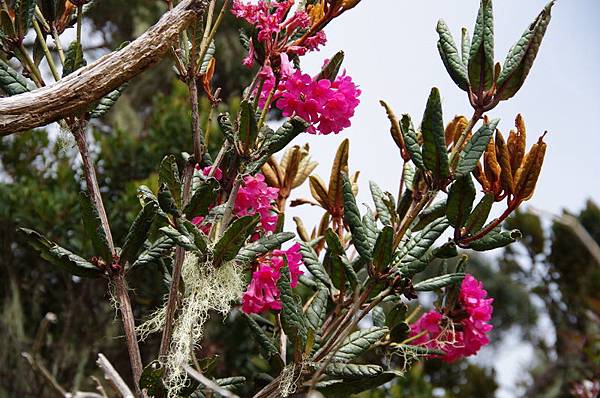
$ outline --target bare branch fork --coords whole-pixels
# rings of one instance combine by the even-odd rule
[[[152,27],[141,36],[121,50],[107,55],[51,85],[26,93],[0,99],[0,137],[52,123],[70,115],[74,115],[87,110],[95,102],[156,63],[167,54],[172,44],[177,41],[179,33],[185,29],[206,6],[206,0],[184,0],[171,11],[167,13]]]

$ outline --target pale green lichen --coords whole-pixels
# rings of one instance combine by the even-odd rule
[[[166,370],[165,383],[169,392],[169,396],[176,396],[178,391],[184,386],[187,380],[187,375],[183,367],[189,363],[194,348],[203,337],[204,325],[208,318],[211,310],[226,316],[230,310],[233,302],[238,301],[243,293],[244,285],[241,268],[236,264],[232,262],[224,264],[218,268],[214,268],[211,261],[200,262],[194,254],[187,253],[182,268],[182,277],[185,287],[185,291],[181,304],[178,317],[175,322],[170,348],[165,362]],[[155,312],[146,322],[139,327],[138,332],[142,339],[164,327],[165,311],[164,307]]]

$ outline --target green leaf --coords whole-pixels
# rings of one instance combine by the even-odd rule
[[[114,90],[110,92],[99,100],[94,109],[90,111],[90,118],[99,118],[103,116],[113,107],[124,91],[128,85],[127,83]]]
[[[20,0],[15,2],[14,8],[15,14],[15,22],[17,26],[18,34],[21,38],[25,36],[30,28],[32,23],[35,7],[37,3],[37,0]]]
[[[215,201],[219,188],[219,183],[215,178],[211,178],[202,182],[194,192],[184,209],[184,213],[188,219],[192,220],[196,216],[205,216],[207,213],[211,204]]]
[[[373,263],[376,269],[381,272],[385,271],[390,264],[393,258],[392,247],[393,249],[394,229],[390,226],[385,226],[379,235],[375,244],[373,254]]]
[[[516,229],[509,231],[503,231],[495,230],[491,232],[482,238],[474,241],[469,244],[469,248],[473,250],[480,251],[486,251],[506,246],[520,239],[522,235],[520,231]]]
[[[341,346],[333,355],[332,361],[337,362],[347,362],[361,355],[369,349],[374,344],[387,334],[390,330],[386,327],[369,327],[371,328],[361,329],[352,333],[342,342]]]
[[[164,236],[159,238],[151,244],[149,248],[142,252],[137,259],[131,266],[129,269],[132,269],[140,266],[144,266],[152,264],[159,264],[161,259],[172,252],[174,247],[174,243],[172,239],[166,236]]]
[[[417,223],[412,229],[412,231],[419,231],[421,230],[433,221],[441,217],[445,216],[447,207],[447,200],[442,200],[444,201],[439,201],[433,204],[429,207],[425,209],[419,214]]]
[[[246,383],[246,378],[242,376],[238,376],[236,377],[232,377],[216,379],[215,382],[220,386],[228,390],[232,390],[237,388],[241,386]]]
[[[175,155],[167,155],[162,159],[159,169],[159,186],[166,184],[177,207],[181,206],[182,200],[182,184]]]
[[[456,257],[458,254],[456,242],[450,241],[443,245],[436,248],[432,250],[432,256],[436,258],[446,259]]]
[[[250,316],[244,313],[243,314],[244,318],[248,324],[255,340],[258,344],[260,348],[261,355],[267,359],[269,359],[274,356],[279,356],[279,351],[277,347],[273,342],[267,335],[256,321]]]
[[[271,155],[278,152],[284,148],[297,136],[308,129],[309,123],[298,117],[293,117],[288,120],[272,134],[267,137],[264,143],[261,151],[266,155]]]
[[[461,56],[451,33],[444,20],[439,19],[437,26],[437,31],[439,35],[438,45],[438,50],[445,66],[452,80],[456,83],[458,87],[465,91],[469,91],[469,83],[467,69],[461,58]]]
[[[374,247],[378,236],[379,232],[375,218],[370,208],[364,215],[362,220],[365,227],[366,234],[368,243],[371,247]]]
[[[352,185],[346,173],[342,173],[343,183],[344,211],[344,218],[350,228],[352,235],[352,241],[356,249],[360,256],[370,261],[372,248],[369,244],[367,238],[367,233],[364,226],[361,221],[361,217],[355,199],[352,189]]]
[[[464,65],[467,66],[469,61],[471,42],[471,40],[467,29],[463,27],[461,30],[461,58]]]
[[[492,87],[494,75],[494,40],[493,11],[492,0],[481,0],[480,6],[474,30],[473,35],[469,58],[468,71],[470,84],[474,92],[478,92],[480,89],[487,90]]]
[[[158,197],[158,202],[161,210],[168,214],[175,215],[173,216],[179,217],[181,214],[175,201],[171,193],[166,184],[161,184],[159,188]]]
[[[445,133],[440,94],[438,88],[433,88],[429,97],[424,114],[421,129],[423,136],[423,159],[425,167],[430,170],[435,178],[443,179],[447,178],[449,174],[448,165],[448,157],[445,139]]]
[[[396,346],[401,352],[411,353],[415,356],[420,357],[433,355],[444,356],[447,354],[443,351],[429,348],[423,346],[419,346],[406,344],[400,344]],[[409,359],[411,356],[409,353],[408,355]]]
[[[493,193],[486,193],[472,212],[467,219],[465,226],[466,230],[474,233],[479,231],[483,226],[487,220],[493,204],[495,203],[495,197]]]
[[[375,377],[383,372],[383,368],[378,365],[362,365],[354,364],[332,363],[325,368],[325,374],[332,377],[340,377],[346,379],[361,379]]]
[[[338,51],[327,63],[323,68],[319,74],[316,80],[327,79],[331,81],[335,80],[338,74],[344,59],[344,51]]]
[[[29,89],[27,80],[7,63],[0,59],[0,89],[10,96],[20,94],[31,91]]]
[[[196,252],[198,249],[190,237],[181,233],[181,232],[174,228],[170,226],[166,226],[159,229],[159,230],[176,244],[186,250]]]
[[[384,384],[389,382],[395,378],[403,376],[401,372],[389,371],[388,372],[384,372],[374,377],[355,380],[334,380],[321,382],[317,384],[317,389],[325,396],[329,398],[346,398],[364,391],[372,390]]]
[[[215,266],[219,266],[223,262],[233,260],[236,256],[249,236],[255,231],[256,227],[260,220],[260,214],[256,214],[251,216],[245,216],[235,220],[230,224],[214,247],[213,259]]]
[[[17,34],[15,30],[15,27],[9,14],[5,9],[0,9],[0,39],[4,37],[13,38],[17,38]]]
[[[411,263],[420,259],[442,234],[448,227],[449,223],[446,217],[442,217],[436,220],[435,220],[426,227],[418,234],[410,239],[401,249],[401,259],[400,263],[402,267],[410,266]]]
[[[158,207],[156,203],[151,202],[142,208],[133,222],[124,240],[120,256],[122,264],[128,263],[132,264],[137,258],[141,250],[144,243],[148,237],[150,228],[154,220],[157,213]]]
[[[258,132],[256,116],[251,102],[244,100],[240,105],[239,125],[238,134],[238,140],[242,143],[244,148],[248,150],[254,147]]]
[[[188,237],[193,243],[195,247],[199,252],[203,254],[207,254],[208,250],[209,240],[207,236],[190,221],[184,218],[177,218],[176,221],[179,232]]]
[[[220,128],[226,140],[233,144],[234,141],[234,129],[229,113],[223,113],[218,116],[217,121]]]
[[[215,41],[213,40],[212,39],[208,46],[200,67],[200,74],[206,74],[208,67],[209,63],[214,56],[216,51]]]
[[[157,359],[149,364],[144,368],[140,377],[139,383],[140,389],[145,389],[147,394],[152,397],[159,398],[166,397],[167,392],[162,380],[165,370]]]
[[[306,242],[299,242],[300,246],[300,251],[303,257],[303,262],[306,267],[317,280],[329,288],[332,286],[332,282],[329,276],[320,262],[316,253],[310,245]]]
[[[460,159],[457,166],[455,175],[458,177],[464,176],[472,172],[475,168],[479,159],[480,159],[486,149],[489,142],[499,122],[499,119],[495,119],[487,123],[482,125],[473,135],[460,155]]]
[[[72,41],[65,53],[65,61],[63,67],[63,72],[62,77],[65,77],[80,68],[87,64],[85,60],[82,46],[76,41]]]
[[[440,289],[461,281],[464,279],[465,273],[455,273],[453,274],[449,274],[436,277],[425,280],[414,285],[415,291],[431,291]]]
[[[18,228],[20,232],[24,233],[29,244],[40,253],[41,257],[48,261],[52,264],[64,270],[73,275],[84,277],[99,277],[103,274],[101,270],[91,263],[79,256],[49,240],[34,230],[23,228]]]
[[[425,168],[423,161],[423,156],[421,152],[421,148],[411,119],[408,114],[403,114],[400,123],[401,129],[405,144],[407,150],[415,166],[421,169]]]
[[[325,288],[321,288],[314,294],[311,300],[306,309],[306,314],[307,326],[314,330],[317,335],[319,333],[326,317],[327,313],[327,307],[329,296],[329,290]]]
[[[287,335],[293,339],[297,336],[303,343],[306,342],[307,336],[307,322],[303,312],[300,299],[294,294],[290,285],[290,281],[289,270],[286,263],[286,266],[281,269],[280,274],[281,276],[277,284],[277,286],[280,292],[280,296],[283,307],[280,314],[283,329]]]
[[[386,318],[385,312],[382,307],[378,306],[375,306],[371,312],[372,321],[374,326],[381,327],[385,326]]]
[[[551,9],[555,2],[551,0],[533,22],[526,30],[516,44],[510,49],[497,82],[497,96],[502,100],[506,100],[514,96],[523,85],[532,67],[551,19]]]
[[[243,263],[251,263],[258,257],[280,247],[284,243],[294,238],[295,234],[291,232],[281,232],[270,235],[261,237],[261,238],[247,245],[241,249],[235,258],[236,262]]]
[[[112,264],[113,260],[113,254],[109,246],[107,235],[104,229],[98,212],[96,208],[92,203],[88,193],[82,191],[80,194],[80,203],[82,214],[82,218],[84,229],[87,235],[91,240],[95,252],[94,254],[99,256],[108,264]]]
[[[468,174],[456,180],[450,188],[448,196],[446,215],[451,225],[455,228],[462,228],[465,222],[466,218],[470,215],[475,198],[476,192],[471,176]]]
[[[372,195],[376,210],[379,218],[384,225],[392,225],[392,217],[387,206],[386,205],[383,198],[384,196],[383,192],[379,186],[373,181],[369,181],[370,190]]]

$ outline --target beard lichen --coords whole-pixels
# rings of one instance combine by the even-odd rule
[[[242,295],[244,287],[243,275],[241,267],[233,262],[226,263],[217,268],[213,267],[211,259],[200,261],[197,256],[191,253],[187,253],[182,268],[182,277],[185,288],[185,292],[182,298],[178,316],[175,322],[169,351],[165,360],[166,376],[164,380],[170,396],[176,396],[178,391],[185,386],[188,378],[184,368],[189,362],[194,349],[203,337],[204,327],[211,311],[217,312],[224,316],[231,310],[232,303],[238,301]],[[166,306],[158,310],[144,323],[138,329],[138,334],[142,340],[152,333],[160,331],[164,327]]]

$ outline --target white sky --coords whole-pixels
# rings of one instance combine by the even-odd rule
[[[314,75],[324,60],[341,48],[346,52],[345,68],[362,89],[361,103],[350,128],[335,136],[300,136],[294,143],[310,142],[312,157],[321,164],[315,171],[327,181],[334,153],[342,138],[350,138],[350,170],[361,170],[359,201],[371,204],[367,181],[373,179],[384,189],[396,194],[401,164],[398,151],[389,134],[389,123],[378,101],[383,98],[392,106],[396,114],[410,113],[416,124],[420,122],[429,91],[433,85],[441,89],[446,123],[456,114],[471,116],[472,112],[465,93],[456,87],[447,74],[438,54],[435,26],[439,18],[444,18],[459,43],[460,27],[465,26],[472,32],[480,0],[419,0],[363,0],[361,4],[327,27],[328,45],[321,52],[303,57],[303,70]],[[506,135],[513,126],[516,114],[522,112],[528,129],[528,148],[546,130],[548,147],[544,166],[535,196],[527,203],[533,207],[557,214],[564,208],[577,211],[589,197],[600,202],[600,184],[598,179],[600,132],[594,121],[600,114],[600,47],[597,40],[600,30],[596,22],[600,16],[600,2],[596,0],[558,0],[553,10],[553,18],[534,66],[524,86],[514,98],[500,105],[488,115],[501,118],[500,129]],[[496,60],[502,63],[508,50],[544,6],[547,0],[495,0]],[[532,352],[513,338],[503,344],[502,355],[482,355],[481,361],[494,364],[499,373],[503,387],[498,396],[510,397],[515,395],[514,385]],[[288,225],[292,229],[291,216],[300,213],[308,227],[317,222],[322,213],[320,209],[303,207],[288,214]],[[292,196],[310,196],[307,183]]]

